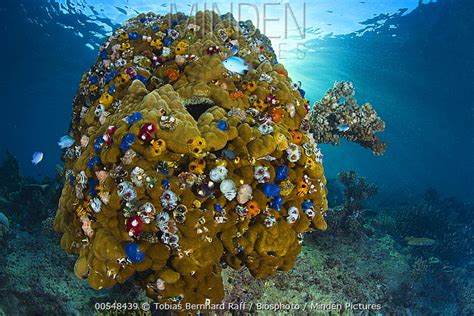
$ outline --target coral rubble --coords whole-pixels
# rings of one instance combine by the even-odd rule
[[[268,40],[249,22],[237,22],[229,15],[222,16],[206,11],[195,16],[142,14],[128,21],[101,46],[98,61],[83,77],[75,99],[70,134],[75,144],[64,151],[65,183],[54,225],[56,230],[62,233],[61,245],[67,252],[79,254],[74,270],[78,277],[87,278],[90,286],[96,289],[108,288],[134,277],[150,297],[160,302],[177,303],[218,303],[224,295],[221,271],[224,264],[237,270],[245,265],[253,276],[261,278],[292,267],[300,250],[303,234],[311,229],[325,230],[327,226],[323,217],[327,207],[325,181],[319,148],[309,132],[307,104],[302,91],[293,84],[282,64],[278,63]]]

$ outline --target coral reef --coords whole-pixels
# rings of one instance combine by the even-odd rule
[[[472,233],[473,221],[473,208],[471,204],[459,202],[453,198],[443,198],[441,194],[433,189],[429,189],[420,197],[413,197],[396,207],[391,203],[386,208],[382,208],[377,216],[370,221],[370,225],[376,230],[384,230],[391,234],[395,240],[405,247],[411,267],[410,275],[414,280],[401,280],[394,298],[394,303],[403,305],[422,314],[471,315],[474,311],[473,270],[474,263],[473,258],[474,242]],[[441,301],[446,302],[445,306],[439,305]]]
[[[55,206],[59,198],[61,185],[64,181],[58,181],[60,177],[51,178],[47,177],[39,181],[29,177],[23,176],[19,168],[18,163],[14,156],[10,153],[6,152],[0,164],[0,206],[4,211],[6,216],[11,220],[27,228],[32,229],[48,217],[53,210],[57,210]]]
[[[3,310],[6,315],[96,315],[95,303],[104,303],[114,301],[144,302],[146,298],[140,288],[128,283],[106,291],[96,291],[90,288],[87,283],[78,279],[70,271],[74,265],[75,258],[63,252],[59,245],[57,237],[46,236],[38,229],[30,231],[14,228],[6,245],[1,248],[2,263],[0,267],[0,316]]]
[[[383,219],[381,223],[383,227],[401,240],[403,240],[409,245],[413,246],[413,251],[426,257],[436,257],[448,262],[452,265],[457,266],[466,262],[466,258],[472,258],[474,255],[474,237],[473,233],[474,221],[474,210],[472,205],[460,202],[452,198],[442,198],[440,194],[433,189],[429,189],[425,193],[422,198],[416,199],[394,210],[384,211],[381,215]],[[449,209],[449,216],[446,215]],[[426,246],[421,248],[420,245]]]
[[[269,315],[266,311],[256,310],[255,303],[267,304],[278,302],[304,305],[305,302],[326,303],[355,302],[367,302],[382,303],[384,312],[400,311],[399,307],[391,303],[392,288],[408,273],[410,268],[406,260],[396,249],[395,244],[382,240],[374,240],[367,243],[353,243],[343,237],[337,242],[326,234],[305,238],[300,256],[296,260],[294,269],[286,273],[280,272],[266,279],[255,279],[246,268],[239,271],[223,269],[223,277],[227,303],[237,303],[241,301],[253,304],[252,308],[247,304],[245,311],[260,315]],[[32,314],[53,315],[87,315],[98,314],[94,303],[128,302],[139,303],[147,301],[140,288],[129,282],[107,289],[96,291],[90,288],[87,282],[76,278],[70,270],[74,265],[75,259],[73,255],[68,255],[61,250],[57,238],[48,237],[36,230],[31,232],[15,229],[7,247],[0,250],[0,254],[4,259],[0,269],[0,310],[4,310],[7,315],[28,315]],[[113,311],[105,312],[101,314],[127,314]],[[142,311],[139,315],[151,315]],[[26,300],[32,304],[23,304]]]
[[[412,228],[406,231],[407,236],[428,236],[420,223],[409,223],[410,206],[430,204],[433,211],[442,206],[444,213],[451,214],[451,208],[457,212],[456,221],[462,221],[464,216],[469,215],[469,205],[443,198],[433,190],[417,201],[405,202],[399,199],[400,207],[393,207],[397,204],[391,200],[391,207],[384,210],[374,205],[374,198],[364,203],[363,212],[369,207],[381,209],[378,215],[365,218],[365,225],[359,228],[363,233],[374,229],[374,233],[363,238],[354,238],[352,231],[340,229],[336,234],[332,228],[337,227],[337,212],[331,212],[328,218],[329,229],[325,232],[316,231],[305,238],[293,269],[288,272],[278,272],[263,280],[254,278],[245,266],[239,271],[229,268],[222,270],[226,303],[248,302],[240,311],[261,315],[275,314],[270,312],[256,309],[256,304],[269,304],[278,303],[295,305],[355,302],[377,303],[381,305],[380,313],[393,315],[472,315],[474,311],[472,265],[468,253],[461,254],[460,249],[450,248],[433,256],[432,249],[438,245],[439,237],[432,246],[410,246],[398,232],[401,227],[392,217],[398,217],[399,212],[407,215],[402,224]],[[149,300],[144,294],[142,289],[134,284],[131,279],[110,289],[94,290],[90,288],[87,281],[76,278],[72,272],[77,256],[64,253],[59,245],[58,235],[51,233],[52,212],[48,211],[51,215],[41,223],[37,221],[33,230],[18,224],[19,216],[11,220],[9,237],[0,248],[0,315],[59,315],[126,314],[116,310],[100,311],[96,308],[96,303],[130,302],[140,304]],[[455,226],[461,233],[464,227],[455,222],[448,223],[451,239],[455,237]],[[48,196],[56,190],[49,185],[44,193]],[[311,314],[328,315],[327,311],[312,310]],[[460,260],[445,258],[450,251]],[[51,210],[55,205],[52,200],[46,209]],[[394,194],[385,195],[381,192],[383,201]],[[134,314],[147,315],[152,314],[141,311]],[[346,310],[340,310],[341,314],[351,314]],[[287,314],[297,314],[293,309]],[[235,309],[225,314],[236,313]],[[29,184],[41,184],[33,181]]]
[[[411,269],[403,255],[397,251],[396,245],[390,237],[376,238],[362,242],[352,242],[350,236],[341,236],[336,240],[328,234],[316,232],[304,240],[302,255],[298,257],[294,269],[286,273],[279,273],[265,280],[252,280],[247,271],[239,272],[228,270],[224,271],[226,282],[226,302],[238,304],[240,300],[247,302],[258,302],[262,304],[271,304],[277,301],[290,306],[310,304],[329,304],[345,302],[353,302],[376,303],[381,305],[381,312],[385,314],[404,314],[403,305],[394,305],[392,299],[392,294],[398,284]],[[350,315],[358,313],[343,308],[339,310],[308,309],[307,314],[316,315]],[[306,312],[281,309],[280,314],[298,315]],[[260,315],[272,315],[272,313],[255,309],[255,303],[252,313]]]
[[[54,226],[62,234],[61,245],[67,252],[79,255],[74,270],[78,278],[87,278],[90,286],[96,289],[110,288],[133,277],[145,289],[148,296],[160,302],[175,303],[219,303],[224,297],[221,271],[224,264],[238,270],[245,265],[256,278],[267,277],[279,270],[288,271],[300,251],[303,234],[311,229],[325,230],[327,226],[323,216],[327,208],[325,181],[319,148],[310,134],[305,100],[300,89],[293,84],[282,64],[278,63],[268,40],[249,22],[237,22],[229,15],[222,16],[206,11],[195,16],[142,14],[128,21],[101,46],[98,61],[83,77],[73,104],[73,116],[69,133],[75,143],[64,151],[65,182]]]
[[[370,148],[374,154],[379,155],[383,154],[387,147],[386,143],[381,142],[376,133],[385,131],[385,123],[378,115],[374,108],[368,103],[361,106],[357,104],[355,97],[355,92],[352,83],[348,82],[336,82],[333,88],[327,91],[324,97],[319,101],[314,104],[310,112],[310,118],[311,130],[317,143],[324,143],[339,144],[341,137],[345,138],[350,141],[357,143],[366,148]]]

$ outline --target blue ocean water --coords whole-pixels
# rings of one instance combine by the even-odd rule
[[[474,79],[472,56],[474,45],[472,40],[473,22],[473,2],[468,0],[412,1],[347,1],[305,3],[307,21],[304,40],[291,42],[279,55],[294,80],[301,80],[311,103],[320,98],[334,81],[349,80],[354,82],[359,102],[372,102],[386,123],[386,131],[382,137],[390,144],[385,156],[377,157],[353,144],[344,143],[337,147],[327,145],[323,147],[325,156],[324,165],[330,178],[342,170],[355,169],[377,183],[384,190],[397,194],[408,194],[432,187],[445,194],[469,200],[474,197],[473,108],[471,95]],[[71,102],[82,74],[95,61],[97,48],[103,38],[128,17],[151,8],[167,12],[173,4],[140,2],[116,1],[109,2],[85,1],[6,0],[0,4],[0,12],[3,47],[0,56],[4,63],[4,74],[1,78],[2,91],[1,96],[2,107],[0,149],[12,152],[19,161],[23,172],[28,175],[41,176],[52,174],[60,159],[60,150],[56,143],[61,136],[67,133],[71,110]],[[36,167],[29,162],[34,151],[44,151],[44,161]],[[180,3],[184,12],[189,11],[191,4]],[[301,5],[293,5],[297,20]],[[303,46],[294,46],[301,42]]]

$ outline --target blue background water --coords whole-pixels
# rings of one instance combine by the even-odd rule
[[[474,87],[473,40],[474,2],[469,0],[443,0],[419,6],[417,0],[383,1],[339,1],[307,2],[307,38],[303,41],[306,47],[304,58],[299,59],[297,51],[290,44],[287,53],[282,52],[280,60],[287,66],[293,79],[302,81],[308,98],[313,102],[321,97],[334,81],[349,80],[354,82],[359,102],[371,101],[386,122],[387,128],[382,138],[389,143],[389,149],[383,157],[377,157],[353,144],[344,143],[337,147],[323,146],[325,157],[324,163],[328,177],[334,176],[341,170],[355,169],[380,185],[381,189],[392,194],[410,194],[433,186],[446,195],[454,195],[465,200],[474,200],[473,110],[472,93]],[[146,1],[136,1],[133,6],[127,1],[118,2],[115,7],[110,0],[103,5],[95,1],[59,2],[42,0],[8,1],[0,3],[0,22],[2,38],[1,58],[3,70],[0,80],[1,86],[0,149],[10,150],[18,159],[25,174],[36,176],[52,175],[61,155],[56,140],[67,132],[71,113],[71,103],[82,74],[95,61],[96,53],[93,49],[100,43],[104,36],[137,10],[147,11]],[[46,157],[40,165],[33,167],[30,162],[33,151],[43,151]],[[157,6],[164,14],[170,6]]]

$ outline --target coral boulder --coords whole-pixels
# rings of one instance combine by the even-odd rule
[[[152,299],[164,303],[220,303],[224,295],[221,272],[224,265],[237,269],[247,267],[254,276],[260,278],[291,269],[300,250],[303,234],[313,228],[326,229],[323,215],[327,209],[325,179],[321,160],[322,156],[309,130],[307,102],[288,76],[284,66],[278,63],[268,40],[249,22],[236,22],[230,15],[220,16],[210,12],[199,12],[195,16],[143,14],[130,20],[112,34],[101,47],[96,64],[84,75],[73,103],[73,116],[69,134],[76,142],[64,152],[66,184],[63,189],[54,226],[62,234],[61,245],[66,251],[79,255],[74,270],[78,277],[88,279],[91,287],[101,290],[134,278]]]

